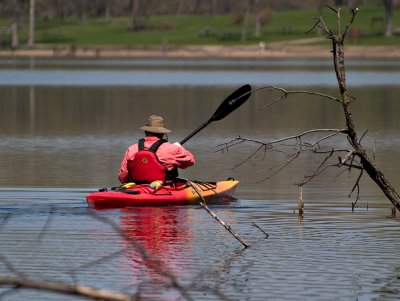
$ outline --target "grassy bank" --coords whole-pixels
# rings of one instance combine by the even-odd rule
[[[89,19],[83,23],[73,19],[67,21],[55,20],[37,20],[35,31],[35,39],[37,47],[53,47],[66,45],[87,46],[121,46],[131,48],[141,48],[149,46],[216,45],[253,45],[262,41],[266,43],[312,38],[319,35],[316,31],[306,34],[314,23],[313,17],[320,15],[316,10],[300,10],[296,11],[288,11],[274,12],[271,22],[263,26],[261,37],[254,37],[254,16],[250,17],[246,41],[241,41],[242,25],[234,22],[235,17],[231,15],[217,16],[151,16],[146,21],[146,29],[138,31],[128,31],[129,18],[115,18],[109,21],[101,18]],[[361,6],[353,27],[360,35],[349,39],[347,44],[360,45],[400,45],[400,36],[395,35],[390,38],[383,38],[384,25],[383,21],[384,11],[383,6]],[[335,17],[330,9],[326,8],[321,12],[329,26],[336,30]],[[25,24],[20,35],[20,44],[25,46],[27,37],[27,25]],[[0,37],[0,41],[6,48],[9,44],[9,34],[3,32]],[[400,27],[400,12],[395,11],[393,28]],[[348,9],[343,8],[343,20],[347,21]],[[6,27],[8,20],[0,20],[0,27]]]

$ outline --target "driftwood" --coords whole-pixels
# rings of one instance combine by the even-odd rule
[[[341,167],[349,171],[357,170],[359,174],[350,194],[357,190],[357,197],[353,207],[359,198],[360,187],[359,186],[360,180],[364,174],[367,174],[380,188],[395,208],[400,211],[400,197],[393,187],[382,172],[375,164],[374,160],[369,157],[365,148],[362,144],[362,140],[366,133],[359,138],[352,115],[351,104],[355,99],[349,95],[346,84],[346,79],[344,55],[344,41],[358,12],[358,9],[354,9],[347,24],[343,30],[341,24],[341,10],[328,6],[336,14],[337,24],[337,34],[335,35],[326,25],[322,17],[316,18],[316,22],[310,31],[318,27],[326,34],[326,38],[331,40],[333,64],[340,93],[340,98],[335,97],[321,93],[306,91],[289,91],[279,87],[269,86],[259,88],[256,90],[265,89],[272,91],[278,91],[283,95],[264,107],[268,108],[288,98],[289,95],[300,94],[306,94],[321,97],[326,100],[333,101],[341,106],[344,114],[346,127],[342,129],[317,129],[309,130],[299,134],[266,142],[262,142],[257,140],[241,137],[234,139],[227,143],[219,145],[219,150],[223,151],[242,143],[252,143],[258,145],[255,151],[249,155],[246,159],[236,165],[236,167],[241,165],[251,159],[255,158],[261,153],[265,154],[270,151],[276,151],[279,146],[291,147],[286,155],[286,159],[278,163],[270,169],[272,171],[262,180],[266,180],[276,173],[282,170],[298,158],[301,153],[308,151],[325,156],[322,162],[311,175],[306,175],[303,180],[298,185],[303,186],[316,177],[320,175],[330,167]],[[321,143],[330,139],[338,135],[342,135],[346,138],[351,147],[348,149],[341,149],[337,148],[329,149],[322,149],[320,146]],[[310,137],[314,139],[310,142],[305,139]],[[336,162],[330,163],[336,156],[337,158]],[[315,134],[319,134],[320,138],[314,138]]]

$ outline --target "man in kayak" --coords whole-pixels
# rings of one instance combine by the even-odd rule
[[[137,183],[150,183],[156,181],[169,182],[173,182],[178,175],[178,168],[184,169],[195,164],[195,158],[192,153],[185,149],[179,142],[171,143],[166,140],[164,135],[172,132],[165,127],[162,116],[151,115],[146,125],[140,128],[145,131],[145,139],[140,139],[138,143],[134,144],[128,148],[123,159],[119,170],[118,177],[121,183],[126,183],[131,181]]]

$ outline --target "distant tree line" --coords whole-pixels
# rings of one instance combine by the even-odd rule
[[[308,0],[303,1],[293,0],[227,0],[165,0],[161,1],[157,0],[35,0],[37,18],[54,18],[67,19],[73,17],[77,17],[82,20],[89,17],[109,17],[129,16],[136,8],[136,13],[143,16],[148,15],[171,14],[227,14],[242,11],[244,7],[257,5],[259,7],[266,7],[275,10],[297,9],[319,7],[328,4],[354,6],[371,3],[371,4],[382,3],[382,0]],[[0,18],[8,18],[13,15],[21,15],[28,11],[31,0],[0,0]],[[393,2],[398,5],[399,0],[383,0],[385,2]]]
[[[251,12],[255,17],[255,35],[259,36],[262,23],[271,17],[271,11],[280,10],[314,8],[320,9],[328,4],[332,4],[336,6],[346,5],[350,8],[367,4],[383,4],[385,9],[385,21],[386,27],[385,36],[392,36],[392,27],[393,9],[400,4],[400,0],[307,0],[303,1],[293,0],[168,0],[160,1],[156,0],[0,0],[0,18],[10,20],[8,27],[11,34],[11,47],[14,49],[18,47],[18,33],[24,21],[28,19],[28,47],[34,47],[34,28],[36,19],[47,20],[57,19],[66,21],[74,17],[83,23],[87,18],[100,17],[110,20],[114,17],[130,17],[128,30],[140,30],[145,28],[145,18],[156,15],[208,15],[241,14],[241,21],[243,25],[242,40],[246,39],[246,25],[248,21],[248,16]]]

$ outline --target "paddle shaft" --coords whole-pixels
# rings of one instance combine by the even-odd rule
[[[210,120],[205,123],[204,123],[200,126],[194,131],[185,138],[184,139],[180,141],[181,146],[182,145],[191,138],[199,132],[206,127],[207,127],[208,124],[211,123],[211,120]]]

